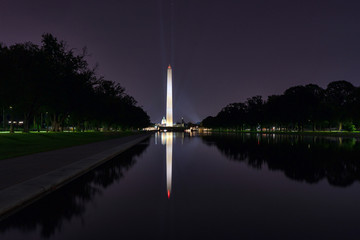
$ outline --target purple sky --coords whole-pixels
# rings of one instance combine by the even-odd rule
[[[360,86],[360,1],[290,1],[194,0],[88,0],[84,1],[52,0],[0,0],[0,41],[7,45],[28,41],[40,43],[41,34],[48,32],[54,34],[58,39],[67,41],[69,47],[80,49],[86,45],[91,55],[88,59],[91,64],[99,63],[98,73],[107,79],[119,82],[139,103],[148,112],[153,122],[160,122],[165,113],[166,91],[166,68],[170,62],[173,68],[174,104],[174,120],[178,121],[183,116],[186,121],[198,122],[208,115],[214,115],[228,103],[243,101],[254,95],[261,95],[265,98],[272,94],[279,94],[289,87],[302,84],[314,83],[324,87],[331,81],[342,80],[351,81],[355,86]]]

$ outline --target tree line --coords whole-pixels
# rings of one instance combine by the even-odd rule
[[[60,41],[51,34],[43,34],[40,46],[29,42],[7,46],[0,43],[0,102],[3,128],[8,128],[10,132],[14,132],[15,126],[21,124],[21,128],[24,132],[28,132],[32,129],[45,129],[53,131],[62,131],[67,128],[79,130],[94,129],[92,130],[129,129],[147,127],[150,123],[150,119],[147,113],[139,106],[134,98],[125,93],[125,89],[120,84],[96,75],[95,68],[90,68],[86,60],[87,52],[85,47],[81,54],[76,54],[74,49],[69,49],[65,41]]]
[[[202,126],[210,128],[224,128],[240,130],[280,130],[284,131],[325,130],[344,130],[353,131],[360,127],[360,87],[355,87],[352,83],[342,80],[329,83],[326,90],[315,84],[301,85],[289,88],[282,95],[271,95],[265,100],[260,96],[256,96],[249,98],[244,102],[227,104],[215,117],[209,116],[202,121]]]

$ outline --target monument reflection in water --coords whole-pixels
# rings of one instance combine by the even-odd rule
[[[173,133],[171,132],[162,132],[161,135],[161,139],[162,145],[166,145],[166,169],[167,195],[170,199],[172,180],[172,165],[173,145]]]
[[[0,222],[0,240],[47,239],[51,240],[60,239],[74,240],[83,239],[172,239],[176,240],[189,239],[287,239],[295,240],[312,239],[359,239],[360,231],[358,221],[360,214],[360,140],[356,138],[315,137],[311,136],[258,134],[197,134],[156,132],[150,144],[143,143],[136,146],[133,153],[126,151],[112,164],[98,168],[83,177],[83,181],[75,181],[20,212]]]

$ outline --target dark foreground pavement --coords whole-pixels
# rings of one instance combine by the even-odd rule
[[[99,142],[63,149],[40,153],[3,160],[0,161],[0,218],[5,216],[27,205],[49,193],[109,160],[117,155],[149,137],[151,134],[145,133]]]

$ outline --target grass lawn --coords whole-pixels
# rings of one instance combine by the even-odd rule
[[[0,133],[0,160],[34,153],[47,151],[69,147],[79,145],[100,141],[112,139],[135,134],[137,133],[132,132],[80,132],[82,133],[72,132],[49,133],[43,132],[45,133],[15,133],[11,134],[7,133]]]

